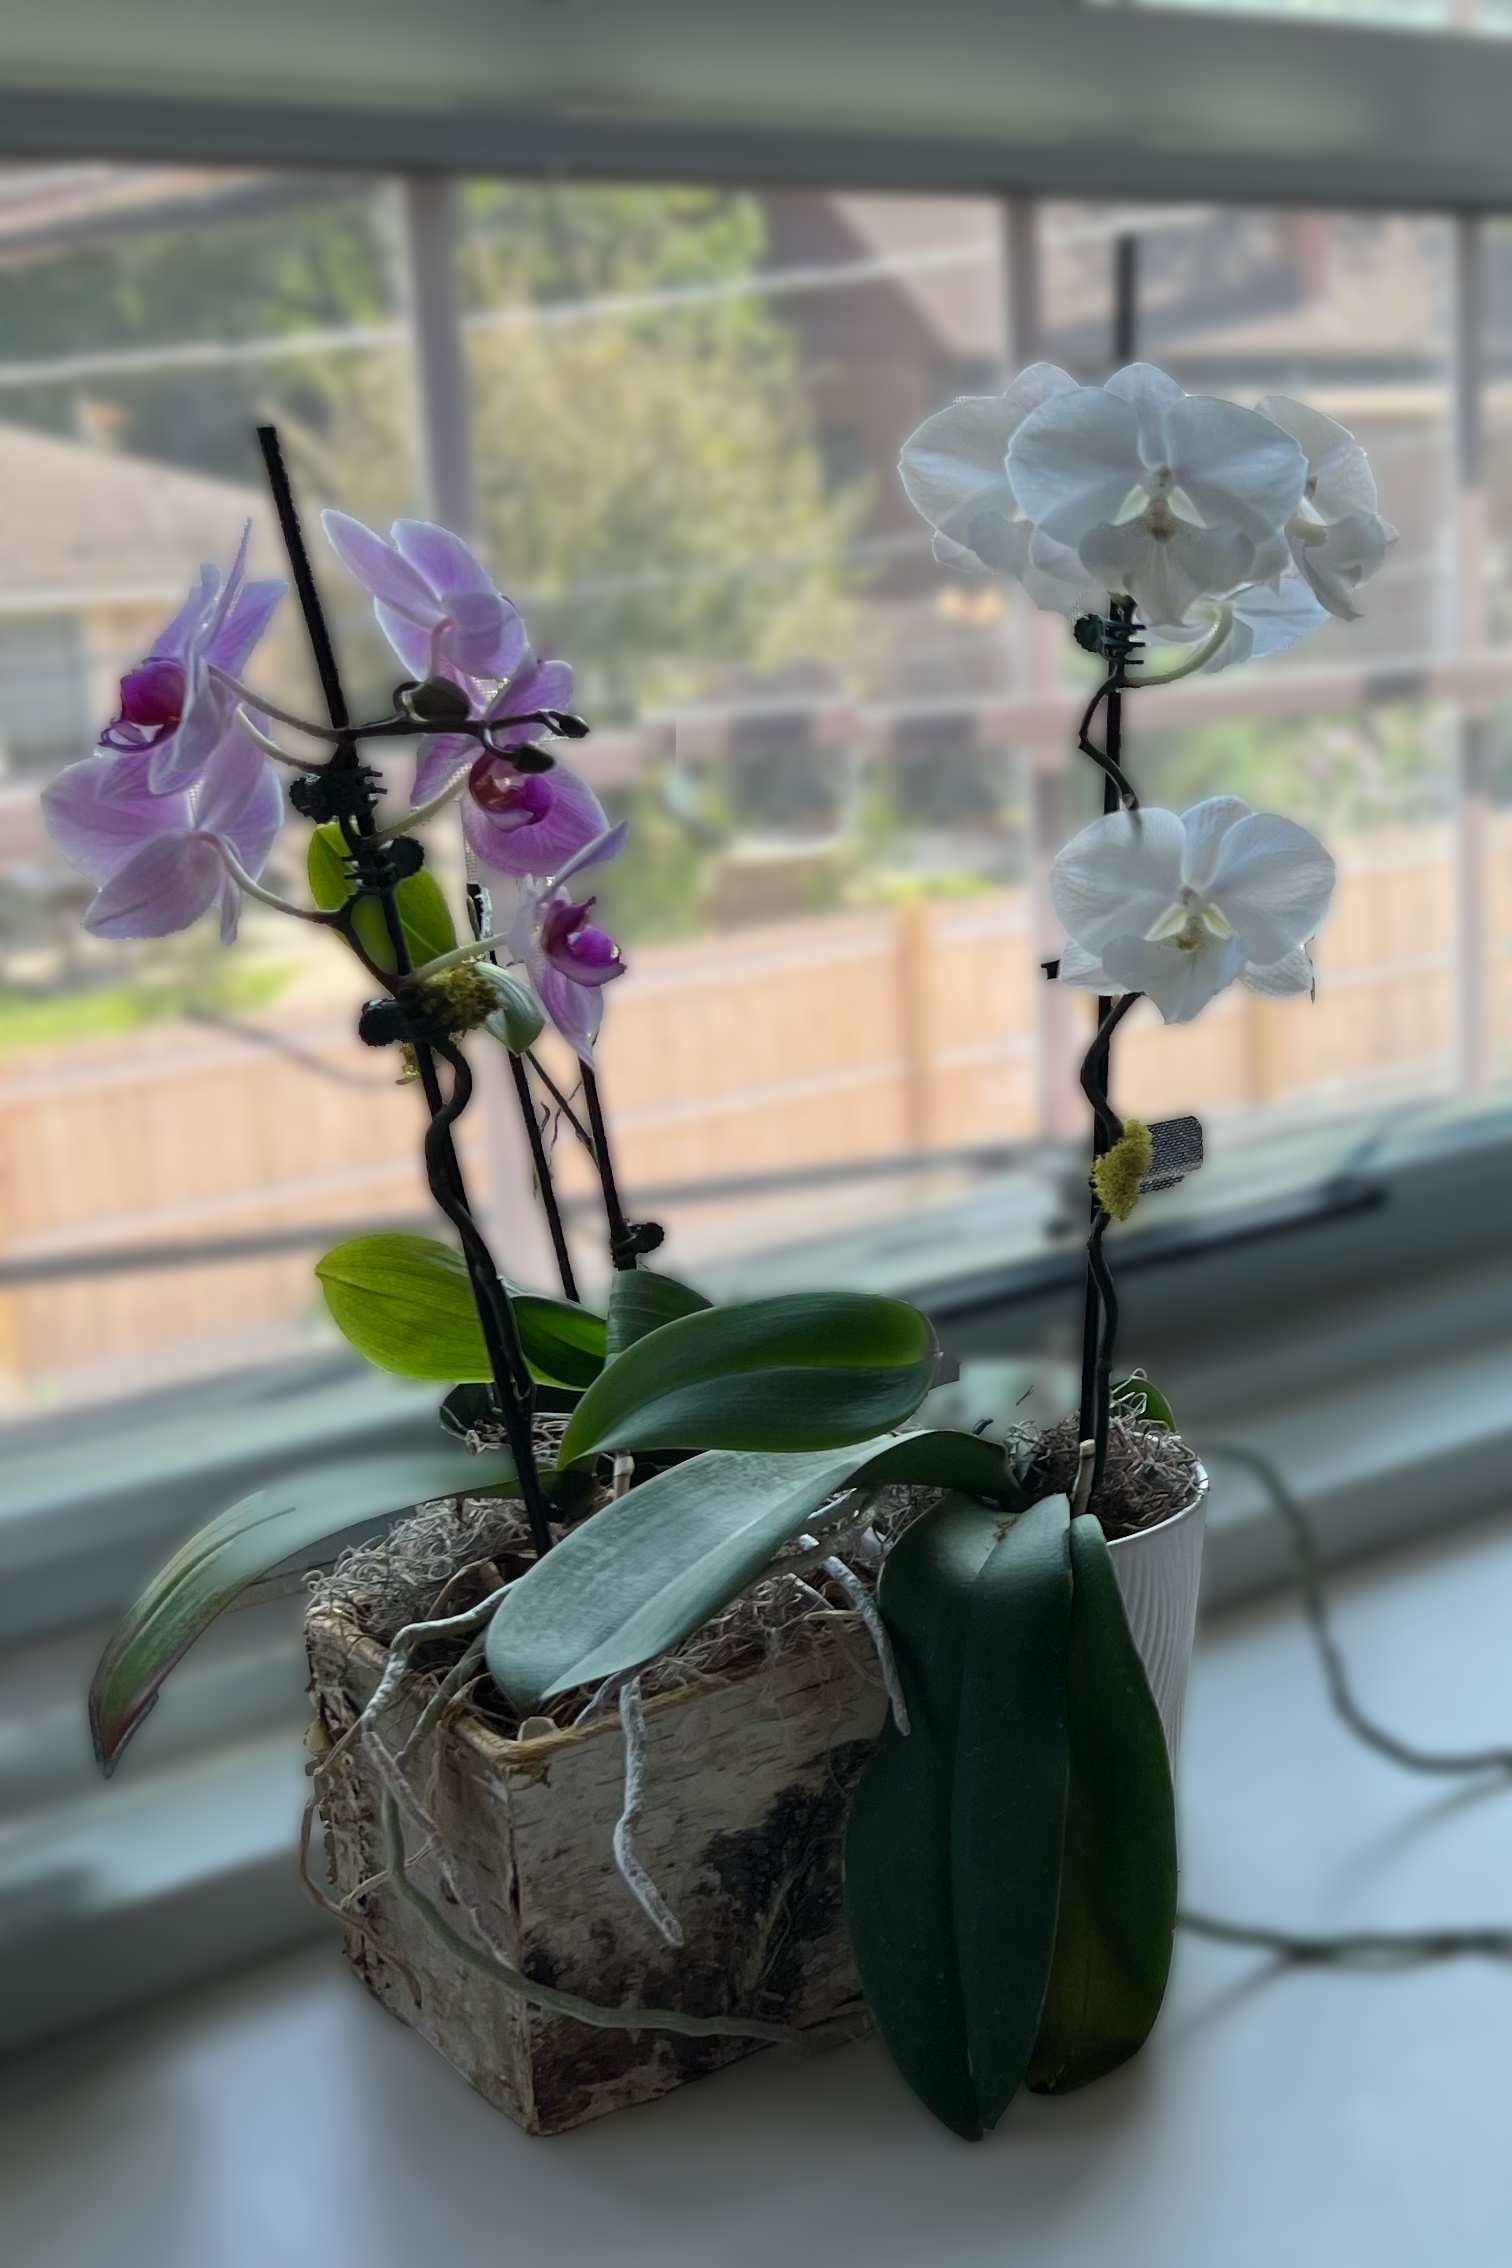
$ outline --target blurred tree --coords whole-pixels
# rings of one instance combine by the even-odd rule
[[[464,184],[458,283],[469,315],[475,456],[485,542],[494,568],[525,610],[539,649],[569,653],[579,672],[582,703],[600,720],[681,688],[711,663],[765,663],[832,650],[843,620],[844,547],[858,525],[860,494],[828,492],[794,338],[764,299],[740,286],[761,264],[767,235],[759,203],[724,191],[482,182]],[[393,320],[398,210],[386,193],[363,186],[252,211],[228,211],[0,268],[0,323],[11,360],[202,339],[240,339]],[[415,506],[410,386],[404,350],[381,346],[193,371],[101,375],[7,393],[5,415],[225,478],[259,478],[250,429],[260,417],[279,421],[304,480],[325,500],[381,522]],[[566,304],[613,295],[672,292],[713,286],[714,298],[620,313]],[[358,662],[363,679],[392,675],[373,646]]]

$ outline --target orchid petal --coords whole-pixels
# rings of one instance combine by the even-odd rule
[[[608,829],[607,818],[591,787],[560,763],[544,776],[554,793],[550,810],[536,823],[506,827],[497,823],[469,794],[462,804],[463,835],[476,858],[485,866],[500,874],[548,876],[569,870],[565,864],[596,841],[602,841]]]
[[[1155,366],[1141,361],[1120,368],[1105,384],[1108,393],[1129,402],[1137,414],[1140,454],[1146,466],[1153,469],[1164,461],[1164,423],[1166,412],[1185,397],[1179,384]]]
[[[480,752],[478,742],[466,735],[451,734],[430,736],[421,741],[410,799],[412,807],[428,802],[445,788],[458,772],[471,764]]]
[[[251,518],[245,522],[233,563],[204,627],[206,636],[212,643],[223,628],[233,604],[241,591],[252,530]]]
[[[1068,939],[1059,956],[1056,981],[1103,994],[1110,994],[1114,988],[1097,956],[1089,952],[1074,939]]]
[[[1281,577],[1277,589],[1260,582],[1229,600],[1234,619],[1228,639],[1202,667],[1205,675],[1244,660],[1263,658],[1288,647],[1329,618],[1302,575],[1290,571]]]
[[[1256,405],[1257,412],[1275,422],[1302,447],[1313,482],[1310,499],[1326,520],[1358,512],[1375,515],[1378,503],[1377,488],[1364,451],[1346,427],[1307,405],[1283,396],[1267,396]]]
[[[1091,953],[1106,959],[1106,941],[1118,935],[1148,933],[1179,897],[1186,837],[1180,819],[1172,812],[1148,808],[1137,813],[1115,812],[1093,822],[1061,850],[1051,870],[1050,894],[1055,913],[1069,936]]]
[[[1203,893],[1209,889],[1224,839],[1239,821],[1252,815],[1249,805],[1236,796],[1219,796],[1206,799],[1181,815],[1185,839],[1182,861],[1182,881]]]
[[[1246,963],[1244,949],[1236,938],[1219,939],[1206,932],[1195,946],[1151,942],[1130,934],[1110,940],[1103,952],[1104,966],[1116,990],[1142,992],[1154,1001],[1167,1024],[1190,1022],[1210,1000],[1238,976]]]
[[[234,675],[240,675],[247,658],[263,634],[287,587],[281,579],[271,578],[251,582],[238,592],[223,622],[208,644],[205,658]]]
[[[237,696],[218,680],[206,677],[192,692],[182,721],[176,731],[159,741],[152,750],[148,779],[153,792],[161,794],[192,788],[202,775],[232,726]]]
[[[333,550],[342,563],[376,598],[408,620],[430,627],[440,611],[430,585],[393,547],[359,521],[332,509],[322,513],[322,525]]]
[[[394,521],[391,530],[392,544],[400,556],[436,594],[472,593],[496,596],[490,576],[461,538],[439,524],[407,518]]]
[[[438,657],[472,679],[491,679],[506,676],[519,662],[526,648],[525,630],[512,606],[496,593],[441,593],[445,616],[433,636]]]
[[[629,832],[629,821],[624,821],[598,835],[567,861],[555,874],[554,886],[559,887],[575,874],[615,857],[623,848]]]
[[[1303,495],[1307,474],[1306,460],[1298,444],[1261,414],[1212,397],[1189,396],[1171,407],[1164,420],[1170,470],[1212,527],[1236,527],[1256,542],[1283,526]]]
[[[490,746],[503,755],[541,736],[544,727],[537,723],[509,726],[493,720],[534,711],[564,709],[572,697],[573,675],[570,665],[559,658],[541,661],[530,655],[509,682],[499,689],[483,715],[490,726]]]
[[[150,649],[151,656],[183,661],[194,636],[213,608],[220,588],[219,570],[207,564],[201,567],[198,578],[179,611],[157,636]]]
[[[243,868],[255,878],[266,861],[283,818],[283,798],[278,778],[253,742],[238,731],[222,745],[206,774],[200,793],[195,819],[197,831],[225,838]]]
[[[1180,523],[1170,535],[1157,538],[1140,518],[1122,526],[1102,525],[1087,532],[1079,547],[1082,564],[1109,588],[1129,591],[1147,620],[1157,623],[1180,622],[1200,599],[1231,589],[1249,577],[1255,554],[1254,542],[1242,531],[1229,527],[1199,530]]]
[[[99,936],[123,939],[164,936],[187,928],[216,901],[225,870],[213,839],[196,834],[174,833],[147,842],[105,882],[83,917],[84,928]]]
[[[374,600],[374,614],[378,625],[409,676],[416,680],[423,680],[432,673],[432,644],[434,633],[432,626],[421,626],[381,600]]]
[[[1242,972],[1242,981],[1249,990],[1264,996],[1283,997],[1312,992],[1315,984],[1313,965],[1305,947],[1299,946],[1280,961],[1267,967],[1248,964]]]
[[[1080,388],[1051,398],[1030,415],[1013,436],[1008,449],[1008,476],[1019,503],[1036,525],[1061,542],[1077,545],[1090,529],[1114,521],[1139,470],[1139,418],[1134,406],[1098,388]]]
[[[555,1028],[586,1065],[593,1066],[593,1046],[601,1026],[603,1013],[602,990],[575,983],[543,958],[539,967],[532,967],[531,976],[537,996]]]
[[[41,800],[49,835],[70,864],[100,886],[147,842],[188,826],[188,795],[154,796],[145,784],[151,751],[143,750],[110,758],[92,757],[67,767],[44,788]]]
[[[1250,814],[1226,834],[1208,892],[1244,945],[1245,958],[1264,968],[1278,962],[1317,930],[1327,913],[1335,878],[1335,863],[1321,843],[1298,823],[1277,814]]]

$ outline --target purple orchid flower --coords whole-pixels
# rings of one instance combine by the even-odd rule
[[[559,764],[547,773],[521,772],[505,756],[476,755],[475,749],[462,806],[462,828],[468,846],[481,865],[503,875],[551,875],[607,831],[609,822],[594,792],[575,774]]]
[[[238,696],[211,673],[215,668],[237,677],[265,628],[286,586],[281,579],[245,581],[245,565],[251,530],[249,521],[224,586],[217,567],[204,565],[182,608],[157,638],[150,654],[121,680],[121,710],[101,736],[100,746],[117,754],[149,753],[145,784],[155,796],[192,789],[230,730]],[[138,790],[113,776],[105,792],[112,795],[118,787],[133,798]]]
[[[447,675],[464,680],[506,681],[518,671],[528,652],[525,628],[513,604],[496,590],[489,575],[460,538],[433,523],[404,519],[394,522],[389,542],[346,514],[328,510],[322,515],[325,532],[338,557],[374,597],[377,621],[405,667],[419,680]]]
[[[559,765],[547,773],[528,774],[507,761],[509,753],[540,736],[538,713],[564,710],[573,692],[571,666],[560,659],[539,660],[530,650],[523,622],[511,602],[497,591],[483,567],[462,540],[434,523],[396,520],[388,541],[350,516],[328,510],[322,521],[336,555],[374,596],[376,617],[402,663],[419,679],[441,676],[467,694],[472,715],[489,727],[487,749],[480,755],[477,735],[444,732],[422,740],[412,790],[412,805],[430,802],[465,768],[470,771],[462,827],[476,859],[492,871],[517,876],[551,874],[606,830],[607,818],[588,785]]]
[[[584,1063],[593,1066],[593,1048],[602,1020],[602,987],[627,971],[620,949],[608,935],[589,921],[595,898],[575,899],[565,885],[576,875],[619,854],[628,833],[628,823],[623,822],[586,845],[550,880],[526,880],[521,883],[519,908],[507,937],[510,949],[525,966],[534,989],[551,1022]]]
[[[186,928],[213,906],[218,906],[222,941],[230,943],[237,933],[242,892],[227,863],[226,853],[254,880],[265,864],[283,817],[282,794],[273,770],[243,733],[232,731],[209,753],[193,786],[160,794],[150,788],[153,745],[84,760],[65,769],[44,791],[42,800],[49,833],[66,858],[98,887],[82,926],[100,936],[125,939],[163,936]]]

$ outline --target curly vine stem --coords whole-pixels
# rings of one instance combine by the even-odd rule
[[[1117,1298],[1102,1246],[1109,1217],[1095,1193],[1092,1200],[1084,1307],[1080,1420],[1080,1459],[1072,1510],[1084,1512],[1100,1482],[1106,1460],[1110,1407],[1110,1383],[1118,1320]],[[1114,595],[1107,617],[1088,616],[1074,626],[1078,644],[1105,657],[1109,672],[1082,719],[1077,745],[1104,773],[1104,814],[1138,811],[1138,799],[1122,768],[1122,702],[1130,668],[1138,664],[1140,645],[1133,599]],[[1109,996],[1098,997],[1098,1029],[1082,1065],[1081,1084],[1094,1113],[1093,1163],[1119,1139],[1123,1128],[1108,1096],[1110,1044],[1115,1029],[1139,996],[1128,993],[1116,1002]],[[1089,736],[1099,708],[1105,710],[1105,746],[1099,749]]]

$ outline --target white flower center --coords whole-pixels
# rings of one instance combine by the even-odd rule
[[[1192,886],[1183,884],[1178,898],[1146,933],[1146,942],[1171,942],[1184,951],[1193,951],[1214,940],[1225,940],[1233,934],[1231,926],[1218,907]]]
[[[1170,467],[1162,466],[1152,471],[1144,483],[1135,483],[1128,492],[1112,524],[1120,527],[1138,519],[1151,539],[1168,542],[1184,524],[1203,530],[1207,523],[1187,492],[1178,484]]]

